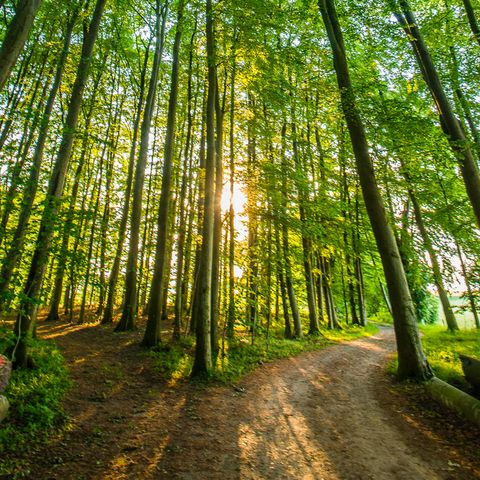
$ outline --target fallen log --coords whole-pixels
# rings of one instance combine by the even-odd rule
[[[435,400],[444,406],[457,412],[466,419],[479,426],[480,426],[480,401],[468,394],[445,382],[435,377],[424,383],[424,385],[428,394]]]

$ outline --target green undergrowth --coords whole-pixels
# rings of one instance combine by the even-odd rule
[[[434,372],[437,377],[462,389],[467,390],[470,388],[464,377],[459,356],[463,354],[474,357],[480,358],[480,332],[474,330],[451,332],[446,331],[445,327],[436,325],[434,326],[421,326],[422,337],[422,341],[427,358]]]
[[[8,416],[0,425],[0,475],[10,474],[14,466],[10,460],[15,452],[23,452],[45,440],[52,431],[61,428],[67,428],[65,416],[63,412],[61,402],[66,392],[70,387],[70,381],[63,357],[58,349],[52,343],[41,340],[32,340],[31,345],[31,351],[35,365],[34,369],[22,369],[13,371],[10,381],[5,393],[10,403],[10,408]],[[11,332],[0,326],[0,352],[6,352],[13,340]]]
[[[375,325],[369,324],[366,328],[351,326],[344,326],[342,330],[329,330],[323,329],[319,335],[307,336],[300,340],[288,340],[282,337],[280,332],[273,332],[268,342],[263,336],[255,338],[253,343],[250,335],[239,333],[233,341],[220,341],[220,350],[218,356],[216,368],[211,379],[225,384],[235,383],[244,375],[253,370],[261,364],[278,359],[296,356],[304,352],[318,350],[335,343],[351,340],[376,333],[378,329]],[[176,343],[162,345],[151,352],[157,369],[162,375],[165,380],[179,380],[189,378],[193,362],[194,342],[192,338],[186,338]]]
[[[448,332],[444,326],[436,325],[423,325],[418,328],[420,328],[422,344],[429,363],[435,375],[439,378],[467,392],[471,392],[471,387],[465,379],[463,373],[461,363],[459,356],[463,354],[480,359],[480,333],[476,330],[463,330],[455,332]],[[398,363],[396,358],[388,365],[388,371],[392,374],[396,374]]]

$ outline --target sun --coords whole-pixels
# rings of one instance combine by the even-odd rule
[[[243,216],[245,212],[244,212],[247,201],[246,197],[243,190],[244,186],[236,183],[234,185],[233,197],[232,201],[235,214],[235,216]],[[222,211],[224,214],[228,212],[230,208],[231,198],[231,193],[229,187],[227,190],[226,187],[223,191],[221,203]]]

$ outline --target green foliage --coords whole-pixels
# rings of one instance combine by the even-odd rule
[[[218,367],[215,373],[215,378],[223,383],[237,382],[241,377],[254,369],[259,365],[273,360],[295,356],[305,352],[319,350],[332,344],[355,339],[364,336],[370,335],[378,331],[377,327],[369,324],[366,328],[355,326],[348,326],[341,330],[322,330],[321,335],[307,336],[300,340],[288,340],[280,336],[273,336],[268,343],[266,339],[260,338],[252,345],[249,338],[240,338],[229,344],[226,349],[225,356],[218,361]]]
[[[233,383],[238,381],[241,377],[262,364],[277,359],[295,356],[304,352],[318,350],[332,344],[350,340],[375,333],[379,329],[374,325],[370,324],[364,328],[356,326],[348,326],[341,330],[322,330],[321,334],[314,336],[307,336],[300,340],[288,340],[282,337],[280,332],[272,336],[268,341],[262,337],[256,338],[253,346],[248,335],[240,336],[232,341],[225,341],[224,350],[219,352],[216,369],[212,378],[222,383]],[[184,338],[177,343],[163,344],[150,352],[155,361],[155,365],[162,377],[173,382],[189,377],[193,363],[194,347],[193,338]]]
[[[443,326],[421,326],[421,332],[423,333],[422,340],[425,352],[432,368],[437,377],[460,388],[468,390],[468,384],[464,378],[459,355],[463,354],[475,357],[480,359],[480,333],[476,330],[453,332],[447,332]]]
[[[480,358],[480,332],[473,330],[450,332],[446,330],[444,326],[434,325],[425,325],[419,327],[422,334],[422,342],[425,353],[432,369],[437,377],[467,392],[472,389],[464,377],[459,356],[462,354],[478,358]],[[396,358],[388,364],[387,371],[393,375],[397,374],[398,362]]]
[[[48,342],[40,340],[33,340],[31,344],[31,351],[36,367],[32,369],[21,369],[13,371],[10,382],[5,393],[11,405],[8,417],[0,425],[0,455],[8,455],[44,440],[53,428],[65,423],[65,418],[61,404],[62,398],[71,385],[63,357],[58,349]],[[12,342],[12,334],[4,327],[0,327],[0,352],[4,352]],[[0,474],[7,474],[8,465],[0,462]]]
[[[437,298],[433,295],[425,288],[418,288],[416,289],[412,289],[412,298],[414,302],[416,309],[417,318],[421,323],[430,324],[428,325],[435,324],[438,320],[438,302]]]
[[[149,354],[154,360],[156,369],[165,380],[175,381],[180,379],[187,378],[190,373],[193,364],[194,346],[194,341],[193,337],[183,337],[180,341],[173,343],[163,343],[150,351]]]

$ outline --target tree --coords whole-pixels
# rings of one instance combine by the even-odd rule
[[[480,227],[480,175],[476,161],[473,155],[467,139],[460,123],[456,117],[445,92],[437,72],[409,4],[406,0],[398,0],[400,11],[393,5],[396,18],[404,30],[412,46],[415,56],[420,67],[423,77],[429,88],[439,115],[442,129],[447,136],[452,149],[456,155],[465,186],[477,220],[477,223]]]
[[[156,44],[148,91],[145,103],[141,132],[140,147],[134,177],[132,206],[130,224],[130,238],[125,286],[124,306],[121,318],[115,331],[124,331],[134,329],[137,312],[138,295],[137,276],[137,267],[139,246],[140,224],[142,207],[143,191],[150,138],[150,130],[152,121],[158,77],[164,44],[165,26],[167,17],[168,1],[161,7],[161,0],[156,0],[155,15],[155,30]]]
[[[16,7],[14,17],[10,23],[4,38],[0,52],[0,91],[3,89],[27,39],[38,11],[44,0],[20,0]]]
[[[171,82],[164,155],[161,196],[158,213],[158,224],[154,272],[150,292],[148,319],[143,342],[145,346],[156,346],[160,341],[160,326],[165,289],[166,278],[165,271],[167,256],[167,240],[169,229],[169,211],[171,190],[172,165],[174,150],[174,145],[176,122],[176,111],[178,98],[179,68],[179,54],[183,23],[184,0],[180,0],[178,5],[177,20],[177,26],[173,50]]]
[[[213,242],[214,210],[215,168],[215,103],[216,81],[214,15],[212,0],[206,0],[206,27],[208,82],[206,106],[206,157],[204,179],[205,184],[204,191],[204,206],[202,236],[202,242],[200,254],[198,275],[194,299],[195,304],[192,313],[192,321],[196,327],[196,342],[195,357],[192,372],[192,377],[200,377],[209,375],[214,366],[212,362],[211,328],[212,308],[211,302],[212,294]]]
[[[97,37],[106,0],[97,0],[92,18],[88,29],[85,34],[81,56],[69,104],[67,116],[60,145],[50,180],[39,232],[34,253],[24,291],[19,312],[15,323],[14,330],[18,340],[15,348],[14,365],[26,367],[29,363],[28,343],[34,331],[40,294],[55,226],[55,219],[58,211],[58,207],[63,191],[68,164],[71,156],[74,138],[86,83],[88,77],[94,45]]]
[[[355,156],[358,173],[365,203],[382,261],[391,301],[397,342],[398,356],[398,376],[403,379],[410,377],[420,380],[426,380],[433,375],[423,352],[418,332],[414,310],[405,274],[393,232],[388,222],[385,210],[375,175],[363,124],[355,102],[354,90],[351,82],[343,39],[333,0],[319,0],[319,6],[331,46],[338,85],[340,92],[343,113],[347,124]]]

